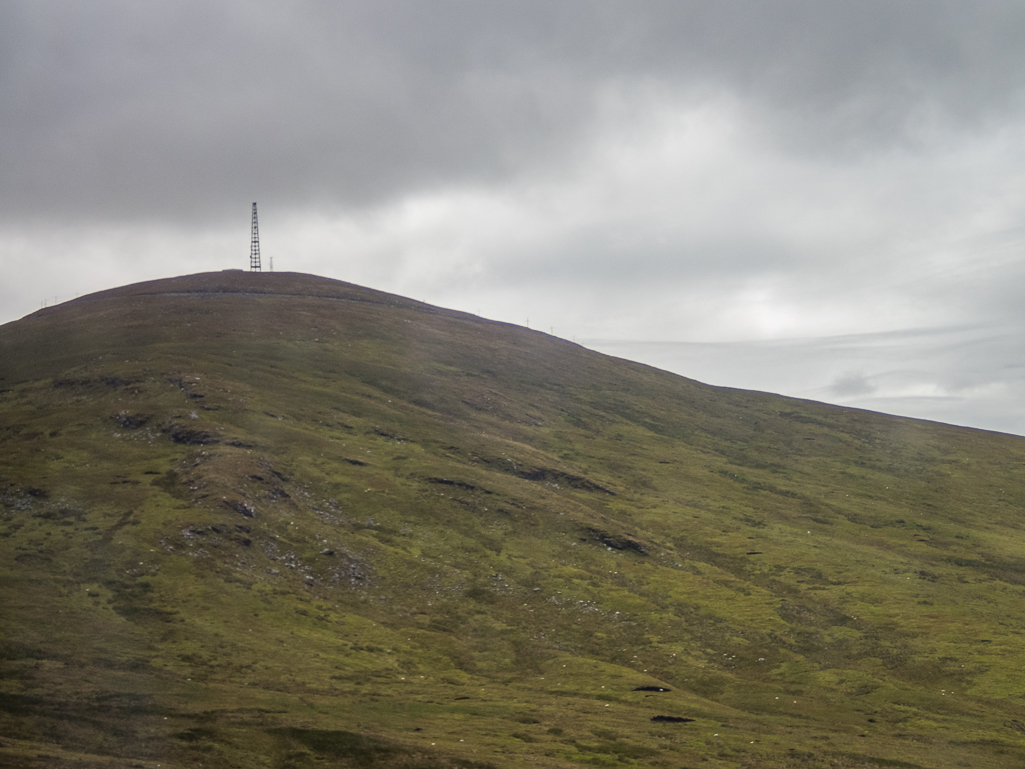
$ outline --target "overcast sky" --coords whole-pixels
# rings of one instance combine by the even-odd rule
[[[1025,10],[1021,0],[694,1],[360,0],[353,2],[6,0],[0,4],[0,323],[13,320],[56,300],[150,278],[248,265],[251,202],[259,201],[263,267],[325,275],[520,324],[712,383],[781,393],[1025,435]]]

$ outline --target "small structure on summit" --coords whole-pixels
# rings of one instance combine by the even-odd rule
[[[253,201],[252,208],[251,250],[250,257],[250,271],[261,271],[261,265],[258,224],[257,211],[257,203]]]

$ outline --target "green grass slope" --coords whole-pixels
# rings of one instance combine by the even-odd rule
[[[310,275],[220,272],[145,283],[83,297],[0,327],[0,765],[12,767],[505,767],[518,766],[789,767],[1004,767],[1025,765],[1025,659],[1020,612],[1025,596],[1025,439],[705,385],[593,352],[547,335]]]

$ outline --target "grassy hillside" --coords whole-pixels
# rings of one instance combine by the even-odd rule
[[[536,766],[795,767],[1004,767],[1025,765],[1025,661],[1020,614],[1025,596],[1025,439],[706,385],[595,353],[551,336],[304,274],[223,272],[145,283],[83,297],[0,328],[0,765],[14,767],[486,767]]]

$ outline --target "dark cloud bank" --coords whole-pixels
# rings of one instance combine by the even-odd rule
[[[604,89],[643,90],[670,99],[700,99],[722,91],[737,96],[772,139],[792,152],[855,153],[918,142],[938,131],[969,131],[1022,107],[1022,53],[1025,49],[1025,6],[1011,2],[594,2],[410,2],[276,3],[272,2],[10,2],[0,12],[0,163],[0,209],[4,218],[217,219],[253,193],[284,207],[373,205],[410,191],[455,183],[494,184],[565,161],[593,128]]]

